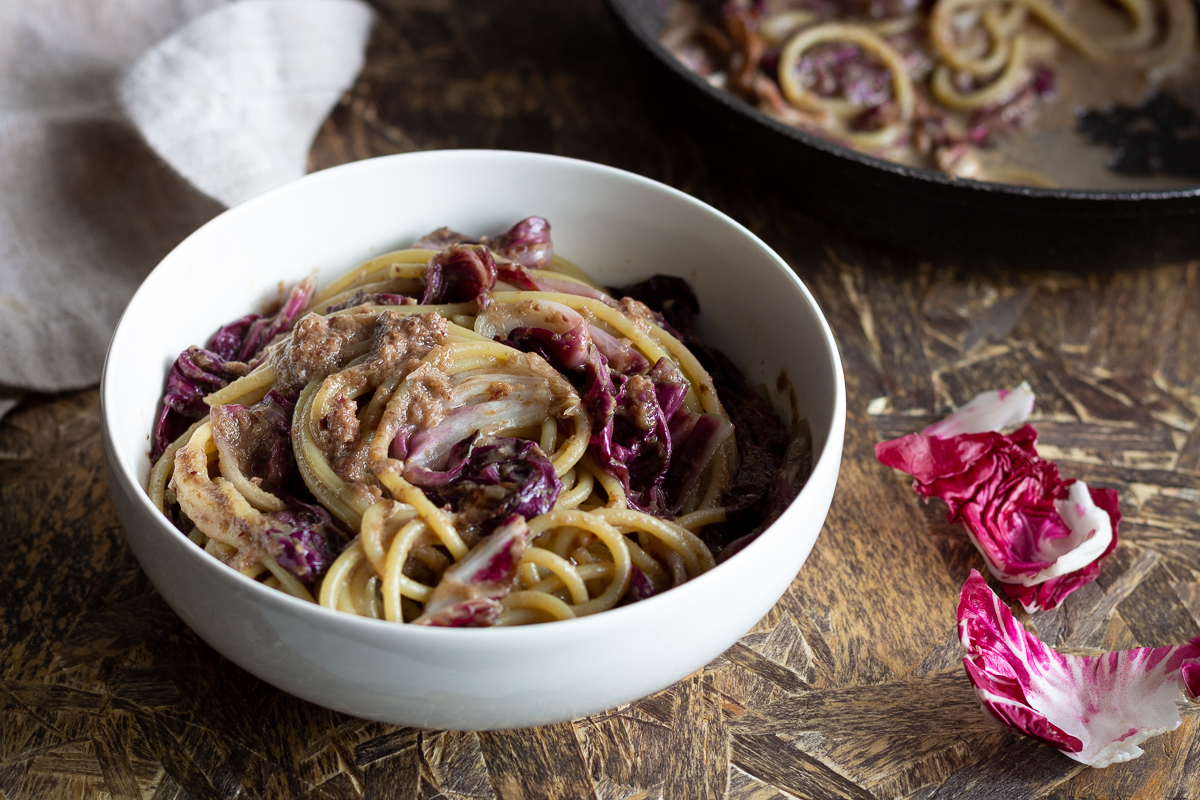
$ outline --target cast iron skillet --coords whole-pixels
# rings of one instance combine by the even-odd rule
[[[1007,185],[959,179],[865,155],[777,122],[736,97],[718,90],[684,67],[656,40],[664,19],[667,0],[607,0],[610,9],[678,108],[687,115],[695,131],[718,157],[726,156],[755,180],[789,183],[796,190],[789,195],[801,209],[851,235],[927,257],[949,258],[968,264],[997,264],[1014,267],[1086,269],[1097,267],[1137,266],[1200,257],[1200,187],[1128,191],[1053,189]]]

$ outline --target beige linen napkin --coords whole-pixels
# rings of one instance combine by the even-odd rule
[[[59,391],[96,384],[107,344],[120,312],[146,273],[185,236],[224,208],[304,174],[309,144],[332,107],[360,70],[374,12],[358,0],[0,0],[0,417],[10,409],[18,390]]]

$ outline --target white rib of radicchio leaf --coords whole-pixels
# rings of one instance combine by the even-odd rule
[[[1192,700],[1200,693],[1200,636],[1183,645],[1114,652],[1099,656],[1066,656],[1058,653],[1025,630],[974,569],[961,593],[958,615],[960,639],[967,653],[963,664],[985,711],[1008,727],[1056,747],[1075,760],[1098,768],[1141,756],[1141,742],[1177,728],[1182,723],[1176,704],[1181,687]]]
[[[1027,381],[1012,389],[1002,389],[987,391],[978,394],[969,402],[942,420],[927,427],[921,432],[925,435],[946,438],[966,433],[980,433],[1022,425],[1032,412],[1035,398]]]

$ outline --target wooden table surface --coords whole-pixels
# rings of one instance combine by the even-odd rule
[[[953,619],[959,588],[980,559],[938,502],[922,506],[902,476],[878,465],[870,447],[878,439],[910,432],[978,391],[1028,380],[1037,392],[1041,454],[1058,460],[1064,475],[1120,490],[1121,544],[1094,582],[1055,611],[1022,618],[1053,645],[1082,651],[1182,643],[1200,631],[1200,263],[1069,274],[986,271],[971,263],[932,263],[855,244],[807,219],[789,203],[787,187],[715,169],[703,144],[665,110],[631,62],[599,0],[479,1],[384,1],[365,72],[319,134],[312,153],[313,169],[374,155],[449,147],[525,149],[583,158],[631,170],[689,191],[749,226],[789,262],[813,291],[835,330],[846,368],[849,417],[839,487],[825,527],[805,568],[771,613],[723,656],[673,687],[612,713],[540,729],[474,734],[399,728],[340,715],[285,695],[226,662],[183,625],[149,585],[125,544],[105,486],[96,390],[55,397],[30,396],[0,427],[0,798],[230,798],[755,798],[1200,798],[1200,706],[1183,706],[1183,727],[1148,743],[1143,758],[1103,770],[1088,769],[1036,742],[1009,734],[985,720],[963,672]]]

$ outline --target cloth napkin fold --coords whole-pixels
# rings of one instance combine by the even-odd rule
[[[109,338],[128,299],[150,269],[183,238],[224,208],[305,174],[309,144],[334,105],[361,69],[374,13],[358,0],[0,0],[0,417],[10,409],[19,390],[62,391],[96,384]]]

